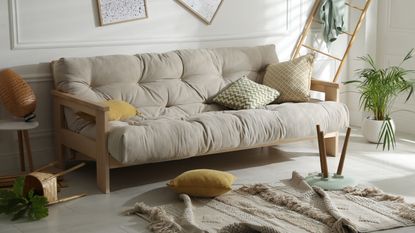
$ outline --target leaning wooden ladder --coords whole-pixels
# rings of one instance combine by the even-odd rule
[[[291,58],[292,59],[296,58],[299,54],[302,47],[321,54],[330,58],[336,60],[340,62],[334,77],[332,80],[333,82],[337,82],[342,69],[344,65],[351,48],[355,40],[357,34],[361,27],[366,15],[369,6],[372,0],[367,0],[363,8],[355,6],[350,3],[346,3],[346,6],[356,10],[361,11],[359,19],[353,32],[342,32],[350,37],[348,44],[343,56],[341,58],[337,57],[305,44],[305,40],[307,36],[311,29],[312,24],[315,20],[315,16],[318,11],[320,4],[321,0],[316,0],[313,6],[309,16],[305,24],[303,31],[300,36],[294,49]]]

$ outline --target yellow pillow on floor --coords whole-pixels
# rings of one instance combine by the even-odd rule
[[[235,176],[229,173],[215,170],[205,169],[197,169],[195,170],[191,170],[183,173],[174,179],[170,181],[167,185],[171,188],[178,193],[183,193],[187,194],[191,196],[202,197],[215,197],[225,193],[232,190],[232,185],[235,179]]]
[[[125,120],[138,114],[140,114],[135,107],[128,103],[120,100],[110,100],[102,102],[103,104],[109,107],[108,117],[109,121]],[[76,114],[83,119],[87,121],[95,122],[95,117],[83,112],[77,112]]]

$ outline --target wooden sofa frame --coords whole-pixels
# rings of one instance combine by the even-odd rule
[[[52,92],[53,100],[56,152],[60,166],[63,167],[65,160],[65,148],[71,149],[86,156],[86,159],[95,160],[96,164],[97,184],[99,189],[104,193],[110,193],[110,169],[118,168],[126,166],[113,159],[109,154],[107,150],[108,114],[109,108],[102,104],[81,99],[73,95],[54,90]],[[67,128],[64,115],[64,108],[69,108],[79,112],[85,113],[95,117],[96,125],[96,138],[93,139],[74,132]],[[324,93],[326,101],[339,101],[339,84],[317,80],[311,80],[311,90]],[[338,145],[338,132],[327,132],[325,136],[327,155],[336,156]],[[293,139],[279,140],[273,143],[257,145],[247,147],[230,149],[219,151],[213,153],[220,153],[275,145],[289,142],[314,139],[316,137],[306,137]]]

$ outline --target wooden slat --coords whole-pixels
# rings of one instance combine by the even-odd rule
[[[338,102],[339,100],[339,84],[337,83],[323,81],[319,80],[314,80],[314,78],[311,82],[311,90],[325,93],[325,101],[333,101]]]
[[[337,82],[343,67],[344,66],[349,53],[354,42],[356,38],[357,33],[362,25],[364,19],[365,19],[367,11],[370,5],[371,1],[372,0],[367,0],[364,8],[360,16],[357,24],[354,31],[353,32],[349,42],[342,59],[337,70],[334,79],[333,77],[333,82]]]
[[[361,11],[362,12],[356,27],[353,32],[342,32],[350,37],[348,45],[345,52],[341,58],[336,57],[328,53],[319,50],[309,46],[305,45],[304,42],[307,36],[310,31],[312,23],[319,21],[315,19],[316,12],[318,11],[320,4],[320,0],[316,0],[312,9],[304,26],[304,28],[298,39],[293,51],[291,58],[292,59],[296,58],[299,54],[302,46],[313,51],[319,53],[336,60],[340,61],[340,63],[335,74],[333,78],[333,82],[337,82],[340,74],[347,58],[352,45],[356,37],[357,32],[359,31],[367,12],[369,6],[372,0],[366,0],[364,8],[359,7],[351,4],[352,3],[346,3],[347,6]],[[336,93],[332,92],[330,98],[335,98]]]
[[[341,86],[337,83],[328,81],[313,79],[311,81],[311,85],[312,87],[311,88],[318,86],[333,88],[339,89],[340,87]],[[325,89],[321,90],[321,91],[325,91],[323,90]]]
[[[296,45],[294,48],[291,58],[292,59],[296,58],[299,54],[301,47],[301,46],[304,42],[309,31],[310,31],[313,20],[316,13],[319,8],[320,2],[320,0],[315,0],[315,2],[308,18],[306,22],[303,30],[298,40],[297,41]]]
[[[342,59],[334,56],[332,55],[319,50],[307,45],[303,44],[304,45],[300,45],[308,49],[324,55],[339,61],[342,61]]]
[[[87,195],[86,193],[82,193],[82,194],[75,195],[68,197],[62,198],[56,201],[48,203],[48,207],[49,206],[60,203],[69,201],[79,198],[83,197]]]
[[[59,133],[60,133],[61,137],[61,143],[67,147],[73,149],[91,157],[95,159],[96,157],[96,142],[93,140],[87,137],[80,134],[78,134],[66,129],[61,129]]]
[[[347,5],[349,7],[362,11],[364,11],[364,8],[361,8],[353,5],[349,3],[345,3],[345,5]]]
[[[348,35],[349,36],[353,36],[353,33],[348,32],[344,31],[342,31],[342,33]]]
[[[84,112],[94,116],[96,115],[96,111],[100,111],[102,112],[109,111],[109,107],[101,103],[94,102],[81,99],[73,95],[54,90],[53,89],[52,94],[52,95],[60,100],[62,105]]]
[[[110,169],[122,168],[123,167],[132,166],[130,165],[125,165],[119,162],[109,155],[109,165]],[[96,160],[88,156],[78,152],[76,152],[75,160],[88,161],[94,161]]]

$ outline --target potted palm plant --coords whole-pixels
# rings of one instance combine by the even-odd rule
[[[360,105],[361,109],[372,113],[372,116],[364,119],[362,127],[363,134],[368,141],[383,145],[383,150],[394,148],[396,144],[395,133],[395,124],[391,117],[393,105],[398,95],[407,92],[405,103],[411,98],[414,88],[414,80],[408,78],[408,74],[413,72],[413,70],[408,70],[402,67],[405,62],[413,57],[415,49],[411,49],[398,66],[392,66],[385,68],[379,68],[375,63],[373,59],[370,55],[358,58],[366,64],[367,68],[357,70],[358,79],[344,82],[344,84],[357,84],[357,88],[360,93]]]

